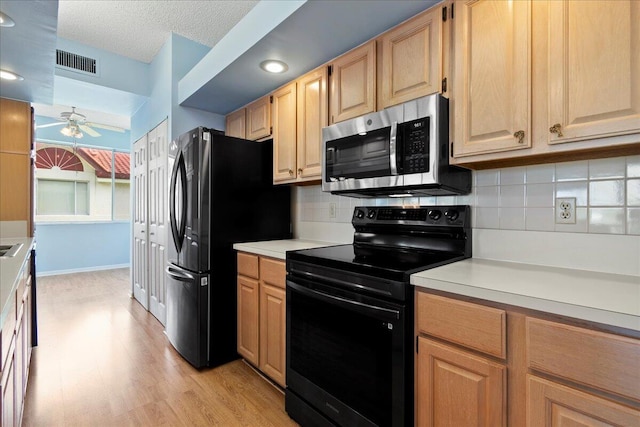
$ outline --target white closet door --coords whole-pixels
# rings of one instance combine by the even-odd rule
[[[134,182],[133,189],[134,193],[133,224],[133,245],[132,268],[133,290],[134,297],[139,301],[142,306],[148,309],[149,305],[148,280],[148,248],[147,223],[148,186],[147,159],[147,137],[146,135],[134,143],[133,148],[133,175]]]
[[[148,195],[149,265],[149,310],[164,326],[166,319],[166,277],[165,268],[167,260],[166,247],[168,239],[168,228],[167,223],[168,199],[167,153],[168,147],[168,126],[166,120],[148,134],[148,151],[149,155],[148,166],[148,178],[149,182]]]

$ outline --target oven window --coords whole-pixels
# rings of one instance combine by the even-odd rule
[[[393,333],[386,322],[314,299],[292,290],[288,302],[290,308],[291,322],[289,360],[290,368],[367,418],[377,425],[392,425],[392,339]]]

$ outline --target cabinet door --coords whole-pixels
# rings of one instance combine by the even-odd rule
[[[455,34],[454,130],[454,157],[467,155],[521,149],[531,147],[530,116],[530,82],[530,27],[531,1],[503,1],[475,0],[456,3]]]
[[[29,155],[24,154],[0,152],[0,221],[29,221],[30,217],[31,201],[30,195],[31,179],[30,159]]]
[[[285,290],[262,282],[260,289],[260,369],[281,386],[285,388],[285,362],[286,336],[285,332],[286,322],[286,317]]]
[[[16,405],[15,386],[15,360],[14,355],[15,351],[14,342],[13,340],[8,352],[8,357],[4,365],[2,372],[1,390],[2,396],[1,407],[2,405],[2,426],[14,426],[15,424]]]
[[[259,329],[258,325],[259,319],[259,286],[258,281],[242,276],[237,276],[237,347],[238,353],[248,361],[256,366],[259,364],[258,354],[259,348]]]
[[[246,139],[252,140],[256,140],[267,137],[271,135],[271,111],[270,98],[268,95],[253,102],[246,107]]]
[[[327,92],[326,88],[327,82],[327,70],[325,66],[307,74],[298,80],[297,85],[297,153],[298,180],[320,179],[321,171],[322,128],[328,126],[328,119]]]
[[[532,376],[528,376],[528,427],[574,427],[637,426],[640,422],[640,411],[632,409],[598,397],[556,383]]]
[[[551,1],[549,5],[549,137],[548,141],[552,144],[585,139],[640,132],[640,3],[636,0],[619,0],[615,1]]]
[[[381,70],[379,94],[380,98],[378,109],[381,109],[440,91],[442,75],[442,15],[441,8],[437,7],[395,28],[381,37],[382,51]]]
[[[168,132],[167,120],[165,120],[148,134],[148,183],[149,187],[148,200],[149,259],[148,265],[149,269],[148,283],[149,295],[149,311],[164,325],[166,321],[166,277],[165,268],[167,260],[166,255],[166,248],[168,236],[167,218],[168,204],[168,179],[167,166]]]
[[[295,181],[296,177],[296,83],[294,82],[279,89],[273,93],[273,113],[272,117],[273,121],[273,174],[274,182],[278,183]]]
[[[31,131],[32,129],[31,108],[29,103],[5,98],[0,98],[0,151],[5,152],[28,154],[29,156],[31,148]]]
[[[245,139],[246,119],[246,110],[243,108],[226,116],[225,135],[233,137],[241,138]]]
[[[506,368],[502,365],[486,359],[428,339],[420,337],[418,341],[417,370],[417,392],[416,401],[418,426],[456,427],[463,426],[479,426],[489,427],[506,426]]]
[[[134,185],[133,228],[133,249],[132,264],[133,290],[135,299],[146,309],[149,307],[147,286],[148,280],[147,272],[148,268],[148,247],[147,224],[147,212],[148,200],[147,187],[148,183],[147,162],[147,135],[134,143],[133,148],[132,164]]]
[[[330,109],[331,123],[335,123],[375,111],[376,104],[375,93],[376,71],[376,42],[373,40],[337,58],[331,65],[330,88]]]

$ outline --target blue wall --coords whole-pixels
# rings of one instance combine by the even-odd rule
[[[149,81],[150,89],[148,101],[131,117],[131,134],[132,142],[137,140],[156,126],[166,118],[169,119],[169,134],[172,139],[193,128],[202,125],[224,130],[225,120],[224,116],[201,110],[178,106],[178,82],[191,68],[203,58],[210,49],[205,46],[172,33],[168,39],[149,66]]]
[[[128,267],[130,263],[130,243],[131,239],[129,222],[108,222],[106,223],[36,223],[36,269],[37,275],[57,274],[69,272],[98,270],[111,267]]]

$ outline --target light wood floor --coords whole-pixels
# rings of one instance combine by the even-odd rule
[[[222,426],[297,426],[284,412],[284,395],[240,360],[216,368],[198,371],[185,362],[169,343],[159,322],[130,297],[129,269],[43,277],[37,280],[39,344],[33,351],[23,422],[23,426]]]

